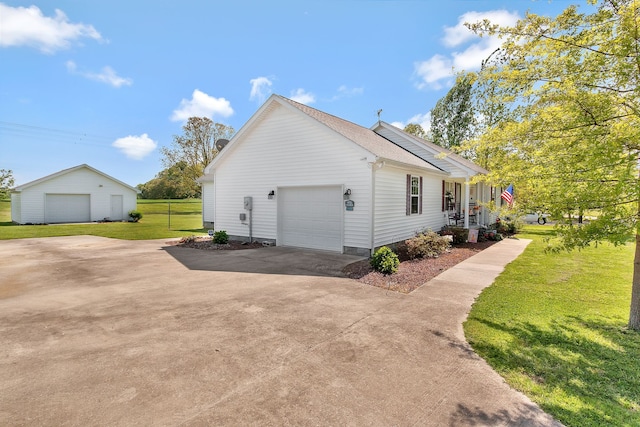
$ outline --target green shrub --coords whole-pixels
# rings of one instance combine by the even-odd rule
[[[132,210],[128,212],[128,216],[130,217],[132,222],[138,222],[143,216],[144,215],[140,212],[135,210]]]
[[[450,247],[448,239],[430,230],[429,231],[421,233],[414,237],[405,241],[408,256],[412,259],[417,258],[435,258],[447,251]]]
[[[512,235],[518,233],[521,229],[523,225],[522,221],[518,220],[506,219],[505,221],[504,219],[490,225],[489,229],[495,229],[499,233],[503,235]]]
[[[218,231],[216,231],[213,236],[213,242],[217,244],[227,244],[229,241],[229,237],[226,231],[222,230]]]
[[[495,241],[499,241],[503,240],[503,236],[495,229],[485,229],[482,231],[482,235],[484,240]],[[481,241],[480,238],[479,236],[479,241]]]
[[[371,264],[373,268],[377,271],[387,275],[397,272],[399,264],[399,259],[397,255],[389,247],[383,246],[378,249],[374,254],[371,260]]]

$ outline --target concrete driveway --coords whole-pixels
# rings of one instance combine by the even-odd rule
[[[224,254],[166,246],[162,241],[122,241],[88,236],[0,241],[0,425],[390,425],[554,425],[554,421],[519,393],[510,389],[465,343],[460,325],[478,290],[445,283],[432,282],[410,295],[401,295],[335,276],[335,255],[318,252],[298,255],[276,247]],[[338,262],[349,263],[353,258],[337,256]]]

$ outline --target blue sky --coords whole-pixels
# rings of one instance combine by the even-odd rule
[[[25,2],[0,0],[0,169],[12,169],[18,185],[84,162],[133,186],[148,181],[163,169],[160,147],[169,146],[189,115],[206,116],[239,130],[271,93],[279,94],[367,127],[377,121],[376,111],[382,109],[382,120],[400,125],[412,122],[429,124],[429,111],[451,86],[453,70],[476,70],[482,60],[496,48],[498,41],[474,37],[462,24],[487,17],[500,24],[512,24],[527,11],[555,16],[573,2],[565,0],[474,0],[372,1],[360,0],[284,1],[160,1],[134,0],[86,1],[70,0]]]

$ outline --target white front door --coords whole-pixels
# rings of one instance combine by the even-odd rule
[[[307,187],[289,187],[279,188],[276,195],[278,202],[278,245],[327,250],[339,252],[343,252],[343,203],[342,186],[309,186]]]
[[[110,221],[120,221],[124,219],[123,204],[123,195],[111,195],[111,202]]]

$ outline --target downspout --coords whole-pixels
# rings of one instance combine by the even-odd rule
[[[375,202],[376,204],[375,195],[376,194],[375,187],[375,173],[377,169],[377,164],[374,162],[370,162],[369,165],[371,169],[371,191],[370,222],[370,255],[373,255],[374,250],[375,238]]]
[[[213,216],[212,214],[213,221],[213,227],[214,231],[216,229],[217,221],[217,197],[218,193],[216,176],[216,172],[217,171],[213,170]]]

